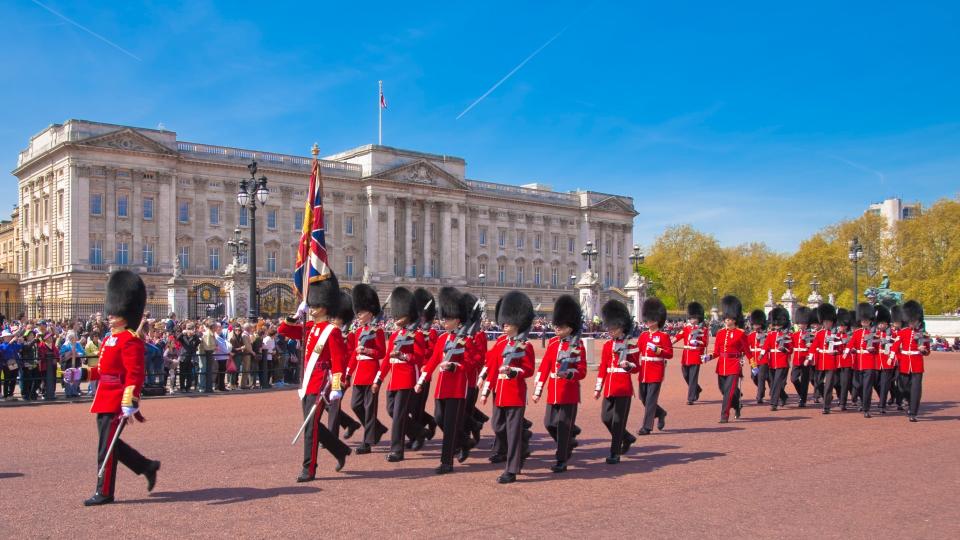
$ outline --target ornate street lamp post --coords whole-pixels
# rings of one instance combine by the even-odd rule
[[[858,263],[863,257],[863,248],[859,241],[858,237],[854,237],[849,243],[849,248],[848,259],[852,262],[854,274],[853,289],[853,309],[856,310],[858,299]]]
[[[269,198],[269,191],[267,187],[267,179],[264,175],[257,179],[257,161],[252,161],[248,166],[251,178],[241,180],[237,194],[237,200],[239,205],[248,209],[250,216],[249,268],[250,272],[249,295],[249,310],[248,317],[255,320],[258,316],[259,310],[257,291],[256,211],[258,206],[264,206]]]

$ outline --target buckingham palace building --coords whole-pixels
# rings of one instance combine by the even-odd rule
[[[225,272],[248,261],[247,253],[234,249],[237,235],[249,241],[250,215],[236,203],[240,181],[249,178],[248,164],[255,159],[259,175],[268,177],[269,199],[256,213],[258,294],[262,314],[273,317],[295,309],[292,278],[311,169],[311,158],[181,141],[175,132],[77,120],[51,125],[32,137],[20,153],[15,171],[19,193],[10,245],[16,254],[10,257],[19,281],[18,300],[28,303],[103,299],[107,271],[126,266],[140,271],[152,302],[166,303],[168,282],[175,273],[190,283],[190,317],[223,303]],[[601,286],[601,299],[622,294],[620,289],[629,277],[635,212],[632,197],[585,191],[558,192],[543,184],[519,186],[468,179],[464,158],[366,144],[321,159],[329,262],[345,287],[364,280],[376,286],[383,297],[395,285],[423,286],[435,292],[443,285],[465,286],[489,299],[512,289],[524,290],[546,313],[558,295],[573,292],[573,280],[587,267],[581,252],[588,241],[599,251],[593,264]]]

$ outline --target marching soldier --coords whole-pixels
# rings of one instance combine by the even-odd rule
[[[638,339],[634,322],[626,306],[617,300],[610,300],[601,308],[601,315],[605,328],[612,338],[603,345],[594,396],[595,400],[603,396],[601,418],[611,435],[610,455],[606,460],[607,464],[616,464],[620,462],[620,456],[626,453],[637,439],[626,430],[632,398],[634,394],[631,375],[639,371],[640,353],[637,345]]]
[[[785,406],[787,399],[787,395],[784,389],[786,384],[788,366],[793,352],[792,337],[789,332],[790,320],[789,312],[783,306],[775,306],[770,314],[770,323],[772,330],[767,334],[764,346],[770,372],[771,386],[771,411],[778,411],[778,406]]]
[[[798,329],[791,335],[792,359],[791,381],[798,395],[798,408],[805,408],[808,396],[812,370],[812,361],[809,354],[814,334],[809,328],[812,317],[812,310],[805,306],[798,306],[795,313],[795,320]]]
[[[493,386],[495,390],[494,406],[491,420],[495,435],[506,449],[505,471],[498,477],[497,482],[503,484],[514,482],[522,467],[527,445],[524,435],[524,417],[527,389],[525,380],[533,374],[535,367],[535,357],[532,346],[526,339],[534,318],[534,308],[528,296],[518,291],[511,291],[503,297],[497,320],[507,337],[487,352],[487,377],[481,396],[481,403],[485,405]]]
[[[98,465],[103,472],[99,475],[95,494],[84,502],[85,507],[113,503],[118,460],[135,473],[146,478],[148,491],[153,491],[161,462],[147,459],[118,437],[127,422],[132,418],[140,422],[145,421],[139,410],[139,401],[145,375],[145,346],[134,330],[140,326],[146,302],[146,288],[139,275],[127,270],[120,270],[111,274],[108,281],[105,308],[110,326],[110,335],[102,343],[98,365],[92,367],[72,368],[81,370],[80,380],[99,381],[90,412],[97,415],[98,439]]]
[[[490,418],[476,407],[480,390],[474,383],[467,387],[466,404],[466,411],[462,419],[464,423],[462,430],[464,438],[461,448],[461,453],[475,447],[479,442],[483,426]],[[468,380],[475,380],[479,378],[479,373],[486,360],[487,346],[486,334],[477,323],[477,329],[472,338],[474,342],[472,349],[477,356],[475,361],[469,363]],[[477,298],[469,293],[464,293],[464,303],[471,307],[477,304]]]
[[[330,316],[338,312],[341,300],[341,295],[337,278],[332,273],[324,279],[309,284],[306,302],[309,319],[303,326],[289,319],[278,326],[278,332],[290,339],[305,340],[304,354],[305,366],[300,388],[298,392],[304,416],[304,453],[301,471],[296,482],[308,482],[315,479],[318,458],[317,453],[320,444],[337,460],[336,471],[340,472],[352,450],[320,422],[324,401],[336,401],[342,398],[342,379],[346,363],[346,356],[344,340],[338,327],[330,322]]]
[[[812,346],[816,372],[821,373],[823,378],[822,391],[823,406],[821,414],[830,414],[833,396],[834,380],[837,368],[838,358],[842,352],[842,339],[836,331],[837,313],[835,307],[827,302],[817,307],[818,318],[822,327],[816,334]]]
[[[351,294],[341,290],[341,299],[340,308],[336,316],[332,318],[332,323],[339,327],[345,341],[345,358],[350,359],[356,347],[356,334],[349,330],[355,316]],[[341,409],[342,400],[335,400],[327,404],[328,428],[337,438],[342,427],[345,431],[343,439],[349,439],[362,425]],[[349,366],[344,377],[343,385],[345,390],[349,383]]]
[[[816,361],[817,355],[811,340],[810,352],[808,350],[808,355],[811,368],[811,382],[814,392],[814,403],[818,404],[822,403],[824,376],[824,372],[820,371],[816,369]],[[814,338],[821,329],[821,322],[819,310],[816,308],[812,308],[810,318],[810,329]]]
[[[580,342],[580,335],[582,331],[582,310],[578,302],[570,295],[562,295],[556,301],[553,312],[553,326],[557,336],[550,339],[540,365],[533,400],[536,404],[542,396],[543,387],[547,387],[547,401],[544,423],[549,435],[557,443],[556,464],[551,467],[551,472],[560,473],[567,471],[567,462],[571,456],[574,438],[573,433],[580,397],[580,382],[586,375],[586,358],[585,351]]]
[[[716,372],[718,376],[718,384],[723,396],[721,410],[720,423],[727,423],[729,419],[729,414],[731,407],[735,412],[735,418],[740,418],[742,403],[740,387],[740,381],[742,377],[742,366],[744,357],[749,354],[750,348],[746,333],[742,328],[744,321],[741,301],[733,295],[727,295],[721,299],[720,313],[725,327],[714,336],[714,347],[713,356],[717,361]]]
[[[837,371],[835,379],[835,386],[841,411],[847,411],[847,401],[850,393],[852,381],[854,360],[852,352],[849,345],[850,341],[851,329],[854,324],[855,313],[840,307],[837,311],[837,335],[843,345],[843,352],[837,357]]]
[[[873,327],[875,322],[879,319],[879,309],[868,303],[861,303],[857,305],[856,316],[860,327],[853,332],[850,342],[851,353],[855,358],[854,368],[859,375],[860,406],[859,410],[864,411],[864,418],[871,418],[870,408],[874,381],[879,362],[878,345],[881,339],[879,329]]]
[[[385,356],[386,348],[384,332],[374,323],[381,313],[380,301],[376,291],[370,285],[359,283],[352,289],[352,297],[358,325],[354,332],[355,340],[355,348],[348,352],[350,359],[347,374],[353,384],[351,407],[364,427],[363,440],[356,450],[356,454],[367,454],[371,452],[371,446],[377,444],[387,429],[377,418],[378,404],[378,394],[371,390],[379,370],[379,360]]]
[[[673,357],[673,348],[669,336],[661,330],[666,320],[666,307],[659,298],[652,297],[645,300],[640,311],[646,328],[638,337],[638,347],[640,355],[639,384],[639,397],[643,403],[645,412],[639,435],[647,435],[652,431],[654,418],[658,420],[657,427],[660,431],[664,430],[667,413],[658,403],[659,395],[663,380],[667,361]]]
[[[414,290],[414,300],[419,312],[419,324],[416,331],[422,336],[425,347],[423,357],[425,361],[431,357],[439,336],[438,332],[433,327],[437,309],[435,299],[429,291],[421,287]],[[415,427],[413,431],[418,433],[414,440],[408,443],[408,447],[416,451],[423,447],[425,439],[432,440],[435,435],[437,424],[435,418],[425,409],[429,396],[429,381],[426,381],[424,392],[416,393],[411,397],[411,418]]]
[[[438,313],[445,331],[439,338],[432,355],[425,365],[415,388],[416,393],[423,393],[426,382],[430,380],[434,370],[439,369],[434,392],[436,403],[437,422],[443,432],[440,466],[434,471],[438,474],[445,474],[453,471],[453,457],[462,436],[460,430],[462,423],[460,416],[465,414],[465,401],[467,388],[472,382],[467,376],[470,363],[476,362],[478,358],[474,350],[475,343],[471,336],[470,323],[480,314],[472,313],[473,306],[467,306],[462,293],[451,287],[445,287],[440,290],[438,297]]]
[[[750,313],[750,322],[752,331],[748,336],[749,352],[749,360],[751,368],[751,377],[757,388],[756,404],[763,404],[768,378],[768,363],[764,346],[767,322],[764,310],[756,309]]]
[[[687,405],[691,405],[699,399],[702,389],[699,384],[699,372],[707,346],[709,335],[708,329],[704,325],[705,314],[703,306],[696,302],[690,302],[687,307],[688,322],[674,339],[674,343],[683,342],[681,365],[683,377],[688,386]]]
[[[917,422],[917,416],[921,397],[924,368],[924,362],[923,357],[930,354],[930,339],[923,330],[924,322],[924,315],[922,305],[913,299],[903,304],[902,309],[906,327],[900,331],[899,338],[892,348],[892,352],[897,358],[899,366],[901,394],[906,394],[908,401],[908,418],[910,422]]]
[[[419,324],[419,313],[412,293],[404,287],[396,287],[390,295],[391,312],[397,329],[391,335],[387,344],[387,350],[371,390],[377,394],[381,382],[386,380],[392,370],[387,396],[387,411],[392,420],[390,452],[387,457],[388,462],[398,462],[404,459],[405,437],[417,438],[422,431],[421,426],[415,426],[410,419],[410,403],[414,388],[416,386],[420,368],[423,364],[423,354],[426,347],[423,334],[417,331]]]

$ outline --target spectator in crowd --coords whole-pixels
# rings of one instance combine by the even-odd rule
[[[262,352],[261,377],[261,387],[265,389],[271,388],[274,377],[273,364],[273,357],[276,346],[274,334],[275,334],[275,329],[267,325],[263,331],[263,335],[261,348]]]
[[[170,394],[177,393],[177,386],[176,382],[180,359],[180,354],[177,348],[177,342],[173,340],[167,340],[163,358],[163,364],[165,372],[163,384],[167,389]]]
[[[199,369],[200,373],[199,378],[199,390],[203,392],[208,393],[213,391],[213,381],[218,368],[214,357],[217,347],[217,342],[213,327],[213,322],[209,319],[204,322],[199,351],[200,364]]]
[[[20,380],[21,395],[23,399],[27,401],[36,400],[38,396],[40,385],[40,371],[36,353],[37,341],[37,333],[29,323],[21,339],[20,338],[21,348],[19,354]]]
[[[87,331],[83,341],[84,348],[84,352],[86,359],[87,367],[97,367],[99,360],[100,342],[100,338],[99,334],[93,332]],[[88,388],[88,395],[94,395],[97,387],[97,381],[90,381]]]
[[[64,369],[82,367],[84,358],[84,350],[78,341],[76,333],[72,330],[66,333],[66,341],[60,348],[61,367]],[[64,384],[67,397],[80,397],[80,386],[79,382],[72,381]]]
[[[232,333],[229,341],[231,348],[232,357],[239,374],[230,374],[230,385],[231,389],[249,389],[250,385],[249,374],[250,362],[249,355],[250,347],[249,338],[244,332],[244,327],[240,324],[234,324]]]
[[[43,382],[43,396],[54,396],[57,377],[57,368],[59,361],[59,351],[55,344],[55,336],[51,331],[43,334],[42,340],[37,347],[37,356]]]
[[[2,363],[3,389],[3,399],[6,401],[15,400],[14,393],[19,372],[19,354],[20,344],[18,343],[19,335],[15,334],[8,329],[4,329],[0,335],[0,363]]]
[[[196,327],[194,322],[188,322],[183,332],[177,339],[180,349],[180,360],[179,364],[180,372],[180,389],[182,392],[189,393],[194,383],[195,378],[194,373],[194,363],[201,341],[200,336],[196,334]]]
[[[226,380],[226,369],[232,353],[232,349],[227,337],[220,322],[212,322],[212,330],[216,339],[216,349],[215,354],[217,365],[217,385],[216,389],[219,391],[227,391]]]

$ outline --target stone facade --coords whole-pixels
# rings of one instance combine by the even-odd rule
[[[270,187],[269,201],[256,214],[258,278],[261,291],[287,292],[295,260],[310,169],[310,158],[178,141],[175,132],[73,120],[40,131],[20,154],[14,174],[19,178],[19,227],[25,234],[15,245],[21,297],[80,300],[103,297],[106,273],[114,266],[130,266],[142,273],[152,299],[165,300],[176,257],[180,257],[183,277],[194,287],[209,286],[223,294],[224,273],[234,256],[227,243],[237,227],[248,239],[250,221],[235,201],[239,181],[249,177],[246,165],[255,158]],[[601,252],[595,264],[604,295],[629,279],[628,255],[632,246],[633,202],[629,197],[582,191],[560,193],[541,185],[527,188],[467,179],[464,159],[369,144],[322,159],[328,249],[333,269],[346,286],[365,278],[384,291],[397,284],[422,285],[434,290],[446,284],[473,287],[490,299],[514,287],[524,290],[547,311],[558,294],[573,291],[570,275],[579,275],[584,264],[579,253],[589,239]]]

